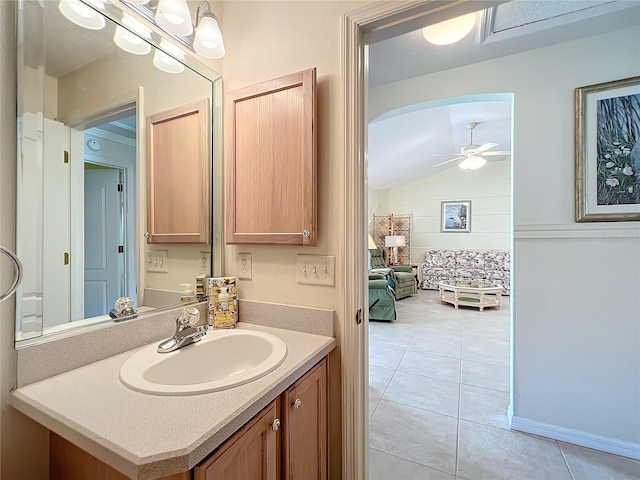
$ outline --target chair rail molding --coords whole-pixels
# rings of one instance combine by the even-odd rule
[[[596,238],[623,239],[627,238],[631,241],[640,241],[640,223],[636,222],[619,222],[615,223],[607,222],[598,223],[584,224],[580,223],[570,224],[532,224],[514,225],[514,239],[569,238]]]

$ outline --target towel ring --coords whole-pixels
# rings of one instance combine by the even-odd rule
[[[4,293],[0,297],[0,302],[13,294],[18,286],[22,278],[22,266],[19,260],[15,254],[11,251],[4,247],[0,246],[0,252],[5,254],[14,262],[14,266],[15,278],[10,288]]]

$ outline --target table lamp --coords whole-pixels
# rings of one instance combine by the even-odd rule
[[[389,248],[390,258],[389,264],[398,265],[397,256],[397,248],[406,246],[406,240],[404,235],[389,235],[385,237],[385,246]]]

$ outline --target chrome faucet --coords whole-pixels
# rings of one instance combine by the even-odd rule
[[[199,311],[194,307],[184,309],[182,314],[176,320],[176,331],[173,336],[163,341],[158,346],[157,353],[168,353],[198,341],[206,334],[208,327],[207,323],[196,327],[192,326],[199,321]]]

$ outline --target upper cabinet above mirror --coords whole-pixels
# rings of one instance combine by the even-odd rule
[[[211,259],[221,247],[213,244],[211,183],[221,149],[217,148],[221,95],[220,76],[154,30],[108,2],[87,2],[101,6],[102,10],[74,0],[53,1],[23,0],[18,2],[18,113],[17,252],[24,265],[24,278],[17,297],[16,341],[24,340],[78,326],[111,320],[108,315],[118,297],[131,297],[138,312],[177,303],[184,289],[195,289],[196,278],[200,273],[213,274]],[[154,149],[146,142],[152,132],[152,118],[198,105],[198,118],[162,131],[163,166],[160,177],[151,178],[146,162]],[[176,225],[191,236],[167,238],[162,244],[148,240],[148,212],[152,212],[157,225]],[[154,185],[161,194],[184,200],[180,213],[165,201],[153,211],[147,201],[148,185]],[[91,29],[70,20],[74,16],[97,18]],[[196,230],[182,220],[188,217],[203,220]]]

